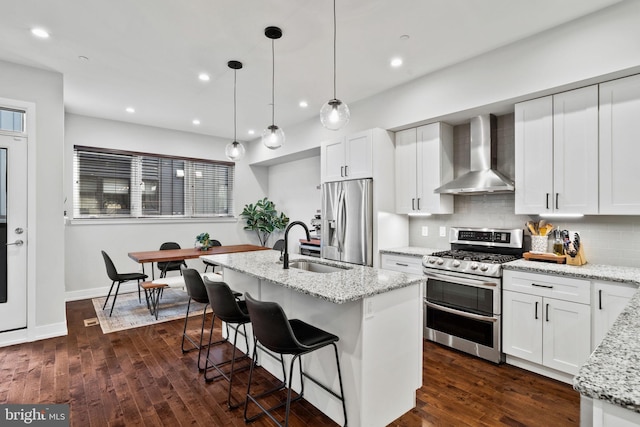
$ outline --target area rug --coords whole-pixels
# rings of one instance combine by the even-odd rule
[[[185,291],[168,288],[163,291],[157,320],[149,312],[143,294],[141,304],[138,300],[138,292],[119,294],[111,318],[109,312],[113,297],[110,298],[106,310],[101,309],[107,297],[93,298],[92,302],[100,325],[104,334],[179,319],[184,319],[189,298]],[[204,304],[192,302],[190,312],[190,316],[202,315]]]

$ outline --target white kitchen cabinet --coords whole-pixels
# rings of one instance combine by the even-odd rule
[[[373,144],[372,131],[368,130],[339,139],[322,143],[321,148],[321,172],[322,182],[328,182],[352,179],[370,178],[373,177]]]
[[[515,177],[516,186],[515,195],[515,214],[567,213],[598,214],[598,86],[590,86],[520,103],[515,105],[515,156],[516,160]]]
[[[593,292],[592,327],[593,332],[592,341],[592,350],[598,346],[624,308],[626,307],[630,300],[637,291],[637,286],[623,283],[599,282],[592,282]]]
[[[388,254],[381,254],[381,263],[380,268],[403,273],[419,275],[423,275],[422,262],[422,257],[416,256],[411,256],[392,254]]]
[[[637,161],[640,156],[640,145],[638,141],[638,120],[640,116],[640,75],[633,76],[604,83],[600,85],[600,144],[599,149],[600,185],[599,190],[601,214],[619,214],[636,215],[640,214],[640,192],[637,188],[637,184],[640,180],[640,168]]]
[[[587,359],[590,353],[591,331],[590,282],[578,279],[513,271],[505,271],[503,280],[503,350],[506,354],[571,375],[577,374],[579,368]]]
[[[444,123],[434,123],[427,125],[402,131],[396,133],[396,154],[395,159],[396,181],[396,213],[407,214],[411,213],[440,214],[448,214],[453,213],[453,195],[447,194],[437,194],[433,191],[443,184],[453,179],[453,127]]]

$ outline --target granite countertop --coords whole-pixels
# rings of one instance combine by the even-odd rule
[[[442,251],[442,249],[437,249],[418,247],[400,247],[396,248],[382,249],[379,252],[382,254],[392,254],[396,255],[409,256],[422,257],[433,253],[438,251]]]
[[[294,254],[290,255],[290,263],[298,258],[328,265],[349,267],[349,269],[330,273],[315,273],[293,268],[286,270],[282,268],[282,263],[278,261],[280,255],[280,251],[255,251],[239,253],[203,256],[201,258],[235,271],[264,280],[316,297],[338,304],[358,300],[424,281],[424,277],[334,261],[322,260],[317,258]]]
[[[577,266],[520,259],[503,264],[503,269],[507,270],[528,271],[526,272],[549,274],[594,280],[600,280],[614,282],[631,283],[640,285],[640,268],[595,264],[586,264],[581,266]]]
[[[585,396],[609,402],[636,412],[640,412],[640,335],[640,291],[638,291],[627,305],[603,340],[580,369],[573,382],[574,389]],[[614,266],[608,265],[586,264],[582,266],[576,266],[530,261],[521,259],[503,265],[504,269],[559,275],[594,280],[630,283],[640,285],[640,268]]]

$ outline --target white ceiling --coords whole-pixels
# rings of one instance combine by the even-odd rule
[[[275,123],[284,128],[317,115],[322,104],[332,97],[332,0],[0,0],[0,59],[59,72],[64,75],[64,103],[67,112],[229,138],[233,138],[233,71],[226,66],[229,59],[244,62],[244,68],[238,71],[238,140],[255,139],[271,121],[271,41],[264,36],[264,28],[273,25],[282,27],[283,37],[275,42]],[[618,2],[613,0],[337,0],[337,97],[349,104],[434,71],[567,22]],[[51,37],[45,40],[34,38],[29,31],[35,26],[50,31]],[[390,58],[403,57],[404,65],[396,70],[389,66]],[[200,72],[208,72],[212,79],[206,84],[197,79]],[[124,112],[129,105],[136,109],[135,115]],[[304,99],[309,105],[305,110],[297,105]],[[194,117],[202,121],[198,127],[191,124]],[[247,135],[248,129],[255,129],[256,136]]]

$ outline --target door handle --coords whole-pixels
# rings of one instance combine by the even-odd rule
[[[536,313],[534,313],[536,321],[538,318],[538,301],[535,302],[535,307],[534,312]]]
[[[6,243],[6,246],[14,245],[18,246],[22,246],[24,244],[23,240],[22,240],[19,239],[12,243]]]
[[[549,322],[549,304],[546,304],[546,321]]]
[[[546,209],[549,209],[549,193],[546,193]]]
[[[348,165],[345,165],[344,167],[345,175],[343,176],[348,177]]]
[[[412,210],[415,210],[415,198],[412,198]]]
[[[557,211],[559,208],[558,203],[559,193],[556,193],[555,204],[556,205],[555,208]]]
[[[420,198],[417,198],[417,210],[420,210]]]
[[[344,166],[341,166],[341,177],[342,177],[346,176],[344,174]]]

